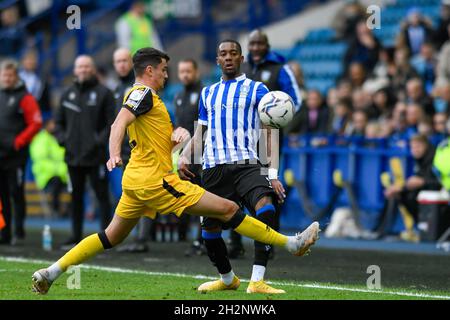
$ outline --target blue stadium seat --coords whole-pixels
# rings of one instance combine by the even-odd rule
[[[322,43],[331,41],[336,38],[336,33],[334,29],[328,28],[323,28],[319,29],[310,30],[304,40],[305,43]]]

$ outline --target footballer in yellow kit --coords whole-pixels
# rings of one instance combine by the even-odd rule
[[[132,149],[130,160],[125,170],[122,183],[123,193],[115,213],[123,218],[137,218],[144,215],[154,219],[156,213],[164,214],[173,213],[180,217],[185,208],[197,203],[205,191],[201,187],[179,178],[177,174],[173,172],[172,157],[173,143],[171,139],[173,128],[167,109],[158,95],[147,86],[136,83],[127,93],[124,98],[123,107],[129,110],[136,116],[136,120],[129,125],[128,130],[129,141]]]

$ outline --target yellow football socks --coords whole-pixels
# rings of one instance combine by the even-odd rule
[[[245,216],[243,220],[235,230],[237,232],[243,235],[251,238],[257,241],[268,244],[279,246],[286,246],[288,241],[288,237],[279,233],[260,221],[254,218],[249,216]]]
[[[73,248],[69,251],[57,262],[62,271],[66,271],[68,267],[80,264],[94,256],[104,251],[104,247],[102,243],[98,234],[92,234],[84,239]]]

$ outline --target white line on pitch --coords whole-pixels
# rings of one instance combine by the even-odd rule
[[[302,284],[289,282],[275,281],[267,281],[267,283],[275,285],[281,285],[298,287],[316,289],[320,289],[340,291],[359,292],[363,293],[392,295],[436,299],[446,299],[450,300],[450,296],[444,295],[436,295],[401,291],[371,290],[367,289],[351,288],[337,286],[317,284]],[[138,274],[156,276],[168,276],[184,278],[213,280],[218,278],[204,275],[193,275],[180,273],[160,272],[156,272],[139,270],[127,269],[115,267],[109,267],[94,265],[81,265],[80,268],[119,273]],[[0,257],[0,260],[11,262],[27,263],[46,264],[50,264],[54,262],[49,261],[16,257]],[[241,282],[249,282],[249,279],[241,279]]]

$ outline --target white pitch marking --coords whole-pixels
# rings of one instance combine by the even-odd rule
[[[450,300],[450,296],[444,295],[437,295],[417,293],[401,291],[383,290],[373,290],[335,286],[331,286],[318,284],[301,284],[289,282],[285,282],[267,281],[267,283],[275,285],[281,285],[299,287],[303,288],[331,290],[340,291],[359,292],[363,293],[380,294],[414,297],[420,298],[441,299],[445,299]],[[113,267],[107,267],[95,265],[82,265],[81,268],[95,270],[120,273],[139,274],[153,276],[170,276],[184,278],[213,280],[218,278],[204,275],[193,275],[180,273],[160,272],[155,272],[136,270]],[[47,264],[52,264],[53,262],[49,261],[16,257],[0,257],[0,260],[10,262],[28,263]],[[241,279],[241,282],[249,282],[249,279]]]

